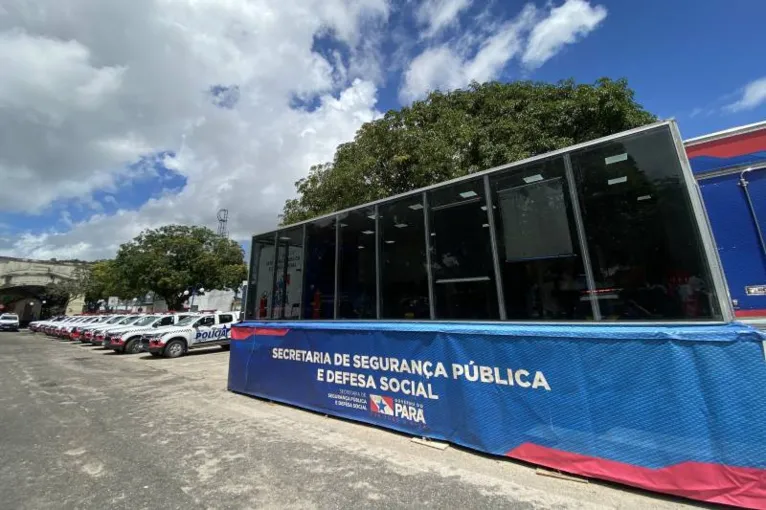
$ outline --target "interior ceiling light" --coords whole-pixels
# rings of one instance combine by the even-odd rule
[[[536,182],[543,180],[543,176],[540,174],[536,174],[531,176],[525,177],[523,178],[524,182],[528,184]]]

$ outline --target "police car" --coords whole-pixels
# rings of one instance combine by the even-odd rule
[[[141,352],[141,339],[143,334],[150,331],[154,332],[160,328],[177,325],[180,321],[192,316],[197,316],[196,314],[182,313],[177,314],[147,315],[130,325],[105,331],[104,347],[111,349],[119,353],[135,354]]]
[[[193,349],[220,345],[225,349],[229,348],[231,325],[239,321],[239,312],[233,311],[229,312],[203,312],[196,316],[191,316],[181,320],[174,326],[159,328],[155,331],[142,335],[142,349],[150,352],[153,356],[178,357]]]
[[[46,330],[47,335],[59,338],[68,338],[72,329],[77,326],[98,321],[101,318],[97,316],[78,316],[65,321],[63,321],[55,326],[51,327]]]
[[[70,330],[69,338],[74,341],[82,341],[88,331],[104,326],[116,323],[124,316],[120,315],[103,315],[90,322],[76,325]]]
[[[87,331],[81,340],[84,343],[90,343],[97,346],[104,344],[105,338],[108,332],[132,325],[141,320],[145,316],[142,314],[125,316],[115,323],[113,324],[105,324]]]

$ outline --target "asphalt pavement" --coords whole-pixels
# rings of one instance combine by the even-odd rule
[[[612,485],[562,480],[538,475],[534,467],[453,447],[442,451],[414,444],[409,436],[226,392],[228,353],[216,348],[172,360],[153,358],[147,354],[130,356],[23,332],[0,334],[0,507],[4,509],[78,509],[399,508],[557,508],[678,508],[692,504]]]

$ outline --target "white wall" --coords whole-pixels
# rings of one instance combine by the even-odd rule
[[[193,304],[191,298],[187,301],[187,305],[192,306],[198,310],[211,310],[230,311],[234,300],[235,292],[230,290],[210,290],[201,295],[194,295]]]

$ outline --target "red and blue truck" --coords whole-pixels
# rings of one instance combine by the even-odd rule
[[[730,295],[736,316],[741,320],[766,330],[766,121],[738,127],[687,140],[685,146],[688,157],[703,198],[728,285]]]

